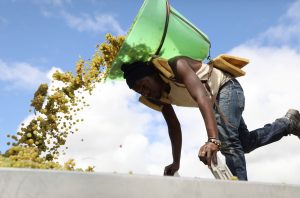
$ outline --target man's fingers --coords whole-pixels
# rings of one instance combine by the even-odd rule
[[[169,171],[164,171],[164,176],[168,176],[169,175]]]
[[[177,170],[171,169],[170,172],[170,176],[174,176],[174,174],[176,171]]]
[[[217,158],[217,153],[215,152],[212,157],[213,164],[217,166],[218,165]]]
[[[177,163],[173,163],[165,167],[164,171],[164,175],[167,176],[174,176],[175,172],[179,170],[179,164]]]
[[[169,167],[166,167],[164,171],[164,176],[173,176],[176,171],[173,169]]]
[[[164,171],[164,176],[174,176],[174,173],[177,171],[173,170],[166,170],[168,171]]]
[[[206,165],[207,165],[206,152],[206,146],[205,145],[201,147],[199,151],[198,156],[200,160],[201,161]]]
[[[200,160],[201,161],[206,165],[207,165],[207,161],[206,156],[198,156]]]
[[[168,175],[168,169],[167,166],[164,170],[164,176]]]
[[[202,146],[199,151],[198,156],[200,160],[201,161],[210,168],[211,168],[212,163],[216,165],[217,165],[217,152],[218,150],[217,145],[213,144],[214,143],[208,144],[210,143],[204,143],[206,144]]]
[[[206,153],[204,149],[205,148],[201,149],[200,150],[198,154],[199,158],[200,156],[203,157],[207,154]]]
[[[207,153],[206,158],[208,167],[211,168],[211,159],[212,155],[211,150],[208,150]]]

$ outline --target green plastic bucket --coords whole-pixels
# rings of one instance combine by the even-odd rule
[[[136,17],[131,27],[119,52],[112,65],[109,77],[111,79],[122,79],[123,73],[119,67],[124,63],[131,63],[137,61],[149,61],[154,55],[158,55],[164,58],[168,59],[175,56],[181,55],[190,57],[199,60],[204,60],[208,55],[210,47],[210,42],[207,36],[173,8],[169,4],[168,0],[145,0]]]

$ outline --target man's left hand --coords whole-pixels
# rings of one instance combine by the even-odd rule
[[[164,176],[174,176],[174,173],[179,170],[179,163],[173,163],[165,167],[164,172]]]

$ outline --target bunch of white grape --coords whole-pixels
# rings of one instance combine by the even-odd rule
[[[60,148],[65,145],[68,135],[79,129],[74,128],[76,124],[83,120],[76,117],[78,112],[88,105],[85,101],[81,93],[88,91],[91,95],[96,83],[103,82],[107,77],[110,71],[111,65],[124,41],[124,36],[115,37],[107,33],[105,42],[97,46],[95,52],[90,61],[85,61],[81,59],[77,62],[75,69],[75,75],[71,72],[63,72],[56,71],[53,75],[53,79],[57,81],[62,82],[65,86],[53,88],[50,93],[48,84],[41,84],[35,93],[31,103],[35,116],[27,125],[23,124],[20,131],[15,135],[7,135],[13,140],[12,147],[6,151],[4,155],[0,155],[0,166],[17,167],[45,168],[71,170],[75,170],[75,162],[71,160],[62,166],[52,160],[59,158],[60,152]],[[93,167],[88,167],[86,171],[93,171]]]

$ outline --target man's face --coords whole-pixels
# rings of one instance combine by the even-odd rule
[[[133,90],[142,95],[149,98],[157,99],[157,100],[161,98],[162,90],[162,85],[152,76],[146,76],[136,81],[133,87]]]

